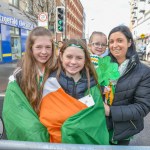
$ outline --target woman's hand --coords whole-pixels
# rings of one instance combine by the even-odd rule
[[[103,94],[109,93],[110,91],[110,86],[106,86],[105,85]]]
[[[103,102],[105,110],[105,114],[106,116],[110,116],[110,108],[107,104]]]

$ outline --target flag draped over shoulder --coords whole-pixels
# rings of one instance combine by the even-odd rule
[[[103,102],[101,98],[99,89],[98,89],[96,85],[95,87],[91,88],[90,92],[95,102],[95,106],[88,107],[84,104],[66,93],[65,92],[58,83],[56,78],[50,77],[45,84],[44,89],[43,98],[41,104],[40,116],[40,120],[47,128],[50,134],[50,142],[59,143],[64,143],[85,144],[95,144],[108,145],[109,143],[109,136],[108,131],[106,125],[105,114],[104,109]]]
[[[3,106],[3,110],[2,115],[5,127],[8,140],[30,141],[39,142],[48,142],[49,140],[49,134],[47,131],[47,130],[41,123],[38,116],[33,109],[29,103],[27,99],[23,93],[15,80],[11,82],[8,85],[5,96]]]

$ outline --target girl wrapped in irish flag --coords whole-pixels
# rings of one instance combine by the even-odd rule
[[[48,131],[50,135],[50,142],[57,143],[63,143],[86,144],[90,144],[109,145],[109,135],[106,124],[105,113],[104,108],[101,91],[99,84],[98,85],[97,75],[93,65],[91,62],[89,53],[85,44],[80,40],[71,39],[62,46],[58,60],[58,66],[56,71],[52,73],[45,83],[43,93],[43,97],[41,102],[40,111],[40,120],[43,125],[46,126]]]

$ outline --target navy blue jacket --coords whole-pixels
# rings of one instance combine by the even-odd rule
[[[73,79],[73,78],[66,76],[64,72],[62,71],[61,71],[58,81],[61,86],[66,93],[77,99],[79,99],[83,97],[84,97],[85,93],[88,89],[88,80],[85,74],[83,73],[82,72],[82,76],[76,84]],[[90,80],[90,87],[94,86],[95,84],[96,86],[96,83],[93,77],[91,77]],[[51,77],[56,77],[56,72],[57,71],[53,72],[50,76]]]

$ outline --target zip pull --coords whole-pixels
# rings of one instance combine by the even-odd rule
[[[137,128],[133,122],[134,121],[130,120],[131,124],[133,125],[136,130]]]

